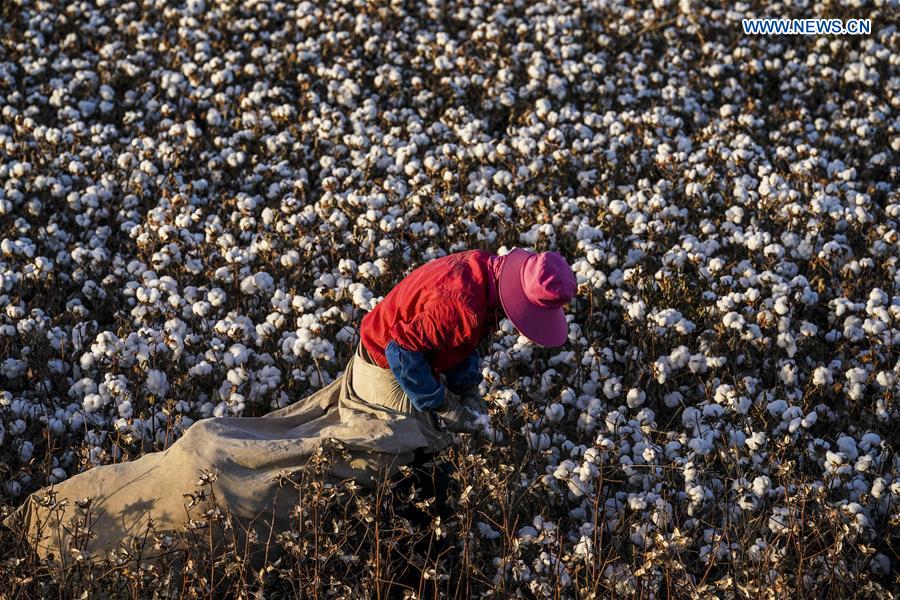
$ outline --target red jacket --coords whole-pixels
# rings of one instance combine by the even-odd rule
[[[503,258],[481,250],[472,250],[453,254],[433,260],[414,270],[396,285],[377,306],[362,319],[360,329],[361,342],[375,363],[384,368],[390,368],[383,350],[392,339],[404,349],[423,352],[434,373],[443,373],[467,359],[482,339],[495,326],[500,304],[496,281]]]

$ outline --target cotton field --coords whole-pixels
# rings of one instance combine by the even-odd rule
[[[553,351],[533,345],[506,320],[483,348],[484,392],[492,414],[483,436],[461,435],[449,458],[457,464],[456,519],[429,525],[449,546],[448,558],[424,573],[430,588],[405,589],[406,597],[580,598],[623,597],[890,597],[900,581],[900,406],[900,31],[896,6],[886,1],[760,3],[480,0],[409,2],[10,0],[0,3],[0,512],[5,517],[34,490],[91,468],[166,448],[198,419],[261,415],[302,398],[337,377],[357,343],[359,321],[405,273],[433,258],[469,248],[555,250],[567,257],[579,280],[566,345]],[[362,494],[352,511],[324,491],[321,535],[333,546],[314,558],[302,531],[278,538],[296,557],[247,577],[261,595],[402,598],[366,535],[377,502]],[[244,595],[235,579],[213,580],[194,564],[177,573],[129,571],[124,563],[92,576],[83,567],[61,581],[3,532],[0,578],[15,598],[76,594]],[[747,36],[740,25],[748,17],[870,18],[873,33],[860,36]]]

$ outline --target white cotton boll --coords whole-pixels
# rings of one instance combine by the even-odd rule
[[[127,419],[133,417],[133,409],[132,404],[130,400],[123,400],[118,406],[118,412],[120,416]]]
[[[239,415],[242,413],[245,408],[245,398],[241,393],[232,392],[227,398],[226,402],[232,414]]]
[[[212,372],[213,368],[211,364],[204,359],[189,369],[188,373],[193,377],[197,377],[207,375]]]
[[[856,461],[854,465],[854,469],[859,472],[865,472],[869,470],[874,461],[873,457],[870,455],[864,455],[859,457]]]
[[[9,496],[14,498],[19,496],[22,492],[22,488],[21,484],[17,481],[13,480],[8,481],[4,482],[3,487],[4,493]]]
[[[660,311],[653,316],[653,320],[660,326],[666,328],[670,327],[676,324],[682,317],[681,313],[674,309],[665,309]]]
[[[31,459],[33,454],[34,448],[32,442],[28,441],[23,441],[19,451],[20,462],[24,463],[28,463]]]
[[[784,296],[777,297],[774,307],[774,311],[779,315],[783,315],[787,314],[790,310],[789,302],[788,298]]]
[[[882,441],[880,436],[873,432],[868,432],[863,435],[858,443],[858,447],[864,452],[868,453],[872,448],[880,446]]]
[[[212,126],[217,126],[221,124],[223,119],[220,112],[214,108],[210,108],[207,112],[206,119],[208,124]]]
[[[870,559],[869,567],[873,574],[880,576],[886,576],[891,573],[891,559],[886,555],[882,553],[879,553]]]
[[[623,214],[627,212],[628,208],[627,204],[621,200],[614,200],[609,203],[609,209],[612,214],[618,216]]]
[[[559,480],[567,480],[570,474],[576,467],[576,463],[570,459],[566,459],[559,464],[556,468],[553,473],[553,477]]]
[[[486,539],[491,540],[497,539],[501,536],[500,532],[494,529],[486,523],[480,521],[476,524],[480,536]]]
[[[714,422],[722,418],[722,415],[725,414],[725,410],[720,404],[708,404],[704,406],[702,411],[704,420],[710,423]]]
[[[833,377],[830,369],[823,366],[818,366],[813,373],[813,384],[820,386],[824,386],[833,384]]]
[[[762,498],[766,496],[771,487],[771,481],[769,477],[765,476],[759,476],[753,479],[751,488],[755,496]]]
[[[82,405],[85,411],[89,413],[99,410],[104,406],[105,402],[101,395],[94,393],[86,395],[82,402]]]
[[[668,376],[672,371],[672,369],[668,357],[663,356],[654,361],[651,367],[656,376],[657,383],[662,384],[667,380]]]
[[[575,547],[574,552],[575,555],[586,560],[592,560],[594,555],[593,552],[593,541],[586,535],[582,535]]]
[[[825,464],[826,468],[830,471],[834,471],[840,466],[844,463],[844,457],[842,454],[830,451],[827,451],[826,454]]]
[[[21,419],[16,419],[11,423],[9,425],[9,433],[15,436],[21,435],[27,429],[27,425],[25,421]]]
[[[697,475],[697,470],[696,465],[691,461],[689,461],[683,465],[682,469],[684,478],[686,483],[692,483],[695,479]]]
[[[253,276],[254,286],[256,289],[266,292],[270,292],[274,287],[274,280],[267,272],[258,272]]]
[[[608,413],[605,419],[605,423],[608,431],[611,433],[616,433],[620,427],[622,427],[627,422],[625,417],[617,410],[613,410]]]
[[[152,369],[147,372],[146,383],[146,388],[149,393],[159,397],[165,396],[169,388],[166,374],[164,372],[154,369]]]
[[[816,422],[818,417],[816,412],[814,411],[809,413],[802,419],[801,424],[804,428],[811,428]]]
[[[850,460],[855,460],[859,455],[857,444],[855,439],[849,436],[842,435],[838,437],[837,444],[842,454]]]
[[[706,495],[703,486],[695,484],[689,484],[685,486],[685,492],[689,499],[692,504],[698,504],[702,503]]]
[[[208,302],[204,301],[198,301],[191,304],[191,312],[195,315],[202,318],[207,316],[211,313],[212,309],[212,304]]]
[[[250,354],[250,350],[242,344],[238,343],[231,346],[225,354],[224,353],[223,360],[224,364],[229,367],[242,365],[248,361]]]
[[[859,384],[863,384],[867,381],[868,377],[868,373],[865,368],[856,367],[850,369],[845,372],[845,376],[848,382]]]
[[[49,479],[50,482],[55,484],[66,479],[67,477],[65,470],[59,467],[55,467],[57,468],[52,469]]]
[[[603,392],[607,399],[614,399],[620,396],[622,387],[621,383],[617,377],[612,376],[604,381],[602,388]]]
[[[776,534],[781,532],[789,526],[791,522],[791,509],[780,507],[774,507],[767,524],[770,531]]]
[[[549,449],[551,445],[551,439],[547,434],[543,433],[528,432],[529,445],[531,449],[542,451]]]
[[[700,456],[705,456],[711,453],[714,447],[711,441],[705,438],[696,437],[689,440],[688,447],[693,451]]]
[[[530,525],[526,525],[518,530],[517,534],[517,538],[522,542],[529,542],[534,540],[538,536],[538,532],[536,528]]]
[[[249,295],[253,295],[260,289],[257,287],[255,277],[250,275],[243,278],[240,283],[240,289],[242,294]]]
[[[668,408],[672,409],[678,407],[683,400],[683,395],[678,391],[674,391],[665,394],[663,398],[664,405]]]
[[[677,322],[675,326],[676,332],[682,335],[687,335],[691,333],[695,330],[696,326],[692,321],[682,318]]]
[[[702,413],[696,408],[692,406],[687,406],[682,412],[681,419],[684,426],[688,428],[696,428],[700,423]]]
[[[739,449],[744,447],[746,442],[746,435],[742,430],[734,429],[729,432],[729,442],[731,446]]]
[[[632,409],[637,408],[643,405],[645,400],[646,396],[645,392],[636,388],[633,388],[628,391],[626,398],[627,405]]]
[[[646,313],[646,304],[642,301],[638,301],[629,304],[628,309],[628,314],[630,318],[637,320],[642,320]]]
[[[228,383],[234,386],[239,386],[243,384],[246,380],[246,376],[241,369],[235,369],[233,368],[228,370],[226,377]]]
[[[565,415],[565,408],[562,404],[556,403],[551,403],[545,410],[545,414],[548,420],[552,422],[557,422],[563,419]]]
[[[55,435],[60,435],[65,432],[66,428],[65,423],[59,418],[54,417],[48,420],[47,429]]]
[[[770,415],[774,417],[779,417],[788,409],[788,404],[785,400],[777,399],[767,403],[767,409]]]
[[[887,488],[887,484],[886,480],[882,477],[876,477],[872,484],[871,491],[871,495],[876,498],[881,498]]]
[[[749,411],[752,406],[752,402],[748,397],[744,396],[740,396],[735,398],[730,399],[729,403],[729,407],[733,410],[739,414],[743,415],[747,415]]]
[[[207,299],[212,306],[218,307],[223,305],[227,298],[226,292],[220,288],[216,287],[218,288],[214,288],[207,293]]]
[[[883,389],[887,390],[893,388],[897,380],[895,374],[889,371],[880,371],[877,375],[875,380],[878,385]]]
[[[761,432],[753,432],[746,440],[746,444],[750,449],[755,451],[760,449],[764,447],[766,443],[767,439],[765,433]]]
[[[739,313],[731,311],[724,315],[723,319],[723,323],[727,328],[740,330],[744,327],[745,321],[743,317]]]

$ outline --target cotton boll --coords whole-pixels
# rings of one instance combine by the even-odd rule
[[[664,405],[668,408],[672,409],[678,407],[684,399],[682,394],[677,391],[673,391],[664,395],[663,399]]]
[[[9,480],[3,483],[3,489],[4,493],[10,497],[15,498],[22,494],[22,486],[18,481],[14,480]]]
[[[828,368],[822,366],[818,366],[814,371],[812,380],[815,385],[824,386],[833,384],[833,378],[831,372]]]
[[[528,525],[519,529],[517,533],[517,538],[522,542],[527,543],[532,541],[538,536],[538,532],[536,528],[532,526]]]
[[[166,374],[161,371],[154,369],[152,369],[147,372],[146,381],[146,386],[147,392],[159,397],[165,396],[168,391],[169,387]]]
[[[491,526],[486,523],[480,521],[476,523],[479,534],[484,538],[489,540],[493,540],[497,539],[501,536],[500,532],[495,530]]]
[[[66,432],[66,424],[61,418],[57,417],[53,417],[48,420],[47,427],[50,432],[55,435],[60,435]]]
[[[817,412],[813,411],[809,413],[802,419],[801,424],[804,428],[811,428],[816,422],[818,417]]]
[[[844,462],[845,457],[842,454],[830,451],[829,450],[826,454],[825,466],[828,471],[833,472],[837,471],[838,469]]]
[[[746,445],[752,450],[758,450],[764,447],[766,443],[767,439],[765,433],[761,432],[753,432],[750,436],[746,438]]]
[[[239,344],[233,344],[223,356],[223,362],[226,366],[230,367],[242,365],[248,361],[250,354],[250,352],[248,348],[242,344],[238,343]]]
[[[883,389],[887,390],[893,388],[896,383],[897,379],[894,373],[887,371],[880,371],[876,377],[876,383]]]
[[[220,288],[214,288],[207,293],[207,299],[210,304],[215,307],[222,306],[227,298],[226,293]]]
[[[529,445],[533,450],[543,451],[549,449],[551,445],[551,438],[546,434],[542,433],[528,432]]]
[[[843,435],[838,437],[837,444],[843,456],[852,461],[856,459],[859,455],[855,438]]]
[[[545,414],[548,420],[552,422],[556,422],[561,420],[565,415],[565,407],[558,403],[551,403],[545,410]]]
[[[646,396],[645,392],[636,388],[631,388],[627,394],[626,399],[627,404],[631,409],[637,408],[643,405],[645,400]]]
[[[23,441],[21,446],[19,450],[19,458],[22,463],[27,463],[30,461],[33,454],[34,448],[33,444],[29,441]]]
[[[646,313],[646,304],[642,301],[637,301],[629,304],[628,311],[628,315],[633,319],[638,320],[642,320]]]
[[[873,480],[872,486],[870,492],[873,497],[877,499],[881,498],[885,493],[887,489],[887,483],[885,479],[881,477],[878,477]]]
[[[127,419],[133,417],[133,409],[132,404],[130,400],[124,400],[118,405],[117,409],[120,416]]]
[[[86,395],[82,403],[84,410],[89,413],[97,411],[101,409],[105,404],[103,398],[98,394],[95,393]]]
[[[754,479],[752,483],[752,489],[755,496],[762,498],[766,496],[771,487],[771,480],[766,476],[759,476]]]
[[[61,482],[67,478],[67,474],[64,469],[57,467],[52,469],[51,473],[48,479],[53,484]]]
[[[774,417],[779,417],[788,409],[788,404],[785,400],[777,399],[767,403],[766,407],[770,415]]]

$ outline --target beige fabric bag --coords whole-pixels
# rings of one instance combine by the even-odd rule
[[[446,448],[453,439],[437,427],[434,414],[416,411],[391,372],[368,361],[359,348],[340,378],[307,398],[261,417],[225,417],[197,420],[171,447],[128,462],[95,467],[53,486],[59,499],[70,500],[58,519],[36,500],[50,489],[45,487],[31,495],[3,524],[24,533],[42,557],[52,553],[64,563],[73,559],[59,549],[68,547],[71,539],[64,526],[75,514],[75,500],[95,497],[91,513],[95,535],[85,548],[91,558],[102,559],[108,546],[114,546],[127,535],[142,536],[152,516],[157,531],[179,530],[188,517],[185,495],[196,490],[203,469],[219,471],[218,477],[211,485],[219,505],[228,509],[244,525],[254,528],[261,539],[286,528],[298,493],[294,486],[278,486],[278,474],[297,476],[317,447],[330,438],[343,442],[352,457],[333,464],[333,479],[353,478],[362,485],[371,488],[380,470],[390,475],[413,460],[415,449],[438,452]],[[195,519],[203,512],[190,512]],[[39,527],[42,539],[35,540]]]

